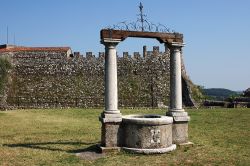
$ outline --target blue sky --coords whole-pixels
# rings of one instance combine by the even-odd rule
[[[144,11],[147,15],[147,19],[155,23],[161,23],[176,31],[184,34],[184,38],[186,45],[184,48],[184,59],[188,74],[194,83],[205,86],[207,88],[215,87],[222,88],[228,88],[234,90],[244,90],[250,86],[250,0],[169,0],[141,0],[144,6]],[[56,0],[0,0],[0,13],[1,17],[0,30],[0,43],[6,43],[6,27],[9,26],[9,43],[14,43],[14,33],[16,37],[16,44],[27,46],[69,46],[75,51],[80,51],[83,53],[87,51],[92,51],[96,53],[104,50],[104,46],[100,44],[99,30],[122,21],[135,21],[137,18],[139,1],[135,0]],[[147,45],[149,50],[154,45],[160,45],[156,40],[150,39],[145,39],[129,38],[118,45],[118,52],[129,51],[131,55],[135,51],[141,51],[143,45]]]

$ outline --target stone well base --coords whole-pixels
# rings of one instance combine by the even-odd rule
[[[188,125],[189,117],[186,112],[184,116],[174,116],[148,115],[131,115],[121,116],[121,118],[114,118],[110,119],[101,117],[100,120],[102,123],[102,138],[100,147],[100,151],[103,152],[118,151],[122,150],[129,151],[133,153],[151,154],[164,153],[169,152],[175,150],[177,145],[180,146],[192,146],[193,144],[188,141]]]
[[[124,136],[123,141],[123,149],[129,151],[131,151],[137,153],[151,154],[154,153],[163,153],[171,151],[175,149],[176,147],[177,146],[172,144],[172,127],[173,119],[174,118],[165,116],[157,115],[128,115],[122,117],[122,123]]]
[[[147,149],[131,148],[123,147],[122,149],[126,151],[135,153],[148,154],[157,154],[166,153],[172,151],[176,149],[176,145],[174,144],[172,144],[172,145],[166,148],[161,148],[151,149]]]

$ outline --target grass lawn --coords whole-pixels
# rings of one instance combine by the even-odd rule
[[[148,165],[152,166],[157,165],[250,165],[250,109],[215,109],[193,110],[188,110],[191,120],[189,124],[189,138],[195,145],[190,148],[180,148],[170,153],[158,155],[142,155],[123,152],[108,154],[105,157],[90,161],[80,159],[74,154],[100,142],[100,125],[98,118],[102,110],[90,109],[47,109],[45,110],[20,110],[0,112],[0,165],[81,165],[107,165],[111,166],[124,165]],[[132,110],[122,110],[122,114],[141,113],[150,113],[165,114],[165,110],[159,110],[136,109]]]

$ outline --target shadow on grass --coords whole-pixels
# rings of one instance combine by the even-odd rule
[[[58,151],[70,153],[90,152],[94,152],[98,153],[99,151],[97,144],[99,144],[99,142],[89,142],[91,143],[83,142],[69,142],[65,141],[67,142],[48,142],[36,143],[32,143],[8,144],[3,144],[3,146],[14,148],[20,147],[25,148],[36,149],[43,150]],[[69,145],[74,146],[72,145],[77,145],[82,146],[87,148],[76,149],[70,150],[66,150],[62,148],[50,147],[49,146],[51,145]],[[91,145],[87,147],[86,147],[87,145]]]

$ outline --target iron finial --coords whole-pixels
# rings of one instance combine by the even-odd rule
[[[159,23],[157,24],[155,24],[151,22],[147,19],[147,15],[145,14],[144,13],[143,9],[144,7],[142,3],[143,2],[140,2],[138,8],[139,6],[139,11],[140,13],[136,15],[137,17],[136,21],[132,22],[123,21],[118,23],[118,24],[113,25],[110,29],[110,26],[108,29],[131,31],[152,32],[160,32],[171,33],[171,29],[164,25]]]
[[[146,15],[143,14],[143,6],[141,2],[140,3],[139,7],[140,11],[140,20],[142,27],[141,25],[141,30],[144,31],[144,18],[142,18]]]

